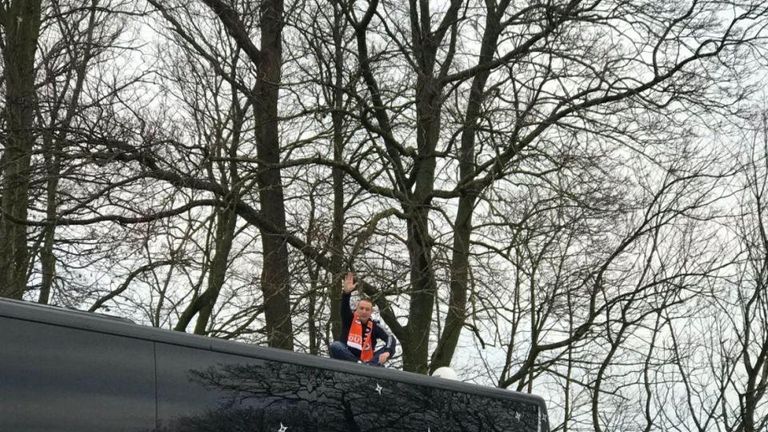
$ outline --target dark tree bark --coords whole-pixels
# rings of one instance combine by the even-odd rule
[[[280,231],[286,231],[285,210],[281,171],[278,167],[281,161],[280,143],[278,129],[278,107],[279,85],[281,78],[282,54],[283,0],[269,0],[262,3],[260,12],[261,54],[256,66],[259,74],[255,95],[256,100],[254,105],[257,128],[257,150],[259,162],[257,178],[261,210],[264,216],[273,222]],[[265,306],[266,328],[270,346],[293,350],[293,335],[290,310],[290,282],[287,243],[284,237],[262,231],[263,266],[261,280]]]
[[[26,291],[28,256],[26,221],[27,217],[31,176],[31,158],[35,142],[34,121],[35,103],[35,79],[34,66],[41,21],[41,0],[13,0],[7,8],[0,6],[5,37],[3,55],[6,89],[5,113],[9,130],[2,163],[3,179],[2,214],[0,221],[0,296],[20,299]]]

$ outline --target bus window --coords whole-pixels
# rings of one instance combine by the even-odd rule
[[[539,405],[498,390],[495,396],[453,390],[391,379],[354,374],[358,366],[350,365],[349,371],[335,371],[289,363],[262,360],[158,344],[158,382],[159,414],[163,432],[227,432],[231,431],[310,432],[486,432],[537,432],[539,428]]]
[[[256,359],[158,343],[157,348],[158,404],[159,431],[175,432],[280,431],[286,432],[315,431],[313,369],[293,364]]]
[[[48,432],[55,431],[101,432],[109,430],[145,432],[155,427],[154,368],[153,350],[151,342],[27,321],[0,317],[0,408],[0,431]]]
[[[539,407],[534,403],[502,397],[494,397],[396,381],[356,375],[344,372],[322,371],[319,375],[316,405],[322,415],[318,417],[319,430],[326,432],[422,432],[426,431],[443,432],[538,432],[539,423]]]
[[[320,430],[330,432],[355,431],[363,432],[374,431],[387,432],[429,431],[430,425],[436,424],[439,415],[438,411],[439,407],[432,402],[432,388],[394,381],[363,376],[343,372],[321,371],[320,376],[317,402],[318,410],[324,414],[318,418]],[[432,430],[439,431],[434,426]]]

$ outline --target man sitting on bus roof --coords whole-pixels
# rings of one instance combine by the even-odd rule
[[[371,300],[366,298],[360,298],[353,313],[350,304],[351,294],[357,287],[353,273],[349,272],[344,279],[342,289],[342,296],[340,304],[341,310],[342,329],[339,339],[330,345],[330,354],[332,358],[368,364],[378,366],[383,366],[395,352],[396,344],[395,338],[390,335],[370,317],[373,311],[373,304]],[[384,347],[375,350],[377,339],[385,343]]]

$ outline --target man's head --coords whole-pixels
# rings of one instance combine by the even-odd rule
[[[363,298],[358,301],[355,311],[362,322],[367,322],[368,319],[370,319],[373,309],[373,304],[371,300],[366,298]]]

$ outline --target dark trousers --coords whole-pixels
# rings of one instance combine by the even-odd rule
[[[361,360],[356,355],[351,352],[349,348],[345,343],[339,341],[335,341],[329,346],[329,350],[331,358],[348,361],[356,362]],[[387,351],[385,347],[375,351],[373,359],[366,364],[381,366],[379,363],[379,356],[383,353]]]

